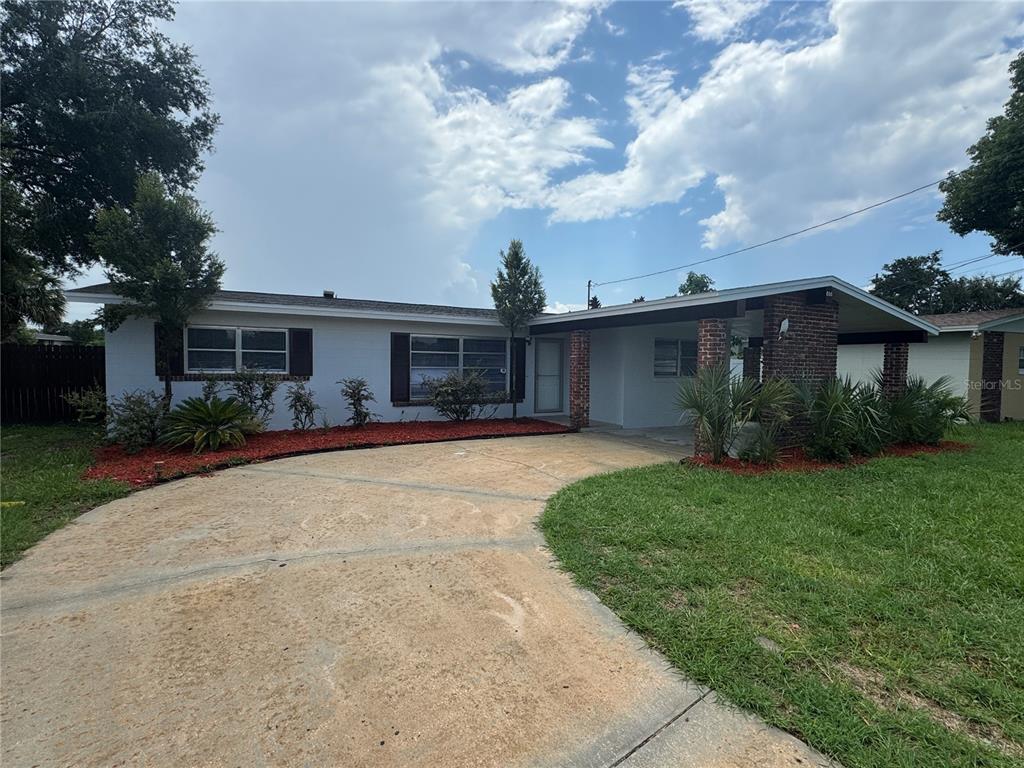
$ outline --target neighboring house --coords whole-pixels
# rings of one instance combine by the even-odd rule
[[[1024,420],[1024,308],[998,310],[930,315],[922,315],[921,319],[937,327],[941,335],[925,345],[912,345],[909,349],[908,371],[930,382],[942,376],[949,377],[952,388],[956,393],[967,397],[975,414],[987,421]],[[859,380],[866,380],[882,367],[883,350],[880,344],[842,347],[839,356],[839,373]]]
[[[69,335],[45,333],[41,331],[33,331],[36,345],[51,346],[63,346],[75,344]]]
[[[820,277],[536,317],[518,341],[517,370],[509,370],[509,341],[493,310],[335,298],[331,292],[316,297],[221,290],[181,333],[172,352],[176,399],[198,394],[207,375],[229,376],[241,367],[259,367],[288,379],[307,379],[332,423],[343,423],[347,417],[336,382],[347,377],[365,377],[377,399],[374,409],[386,421],[437,418],[427,401],[423,380],[457,369],[480,370],[496,392],[514,390],[524,415],[568,417],[578,427],[595,421],[637,428],[673,425],[681,420],[674,403],[680,380],[702,366],[728,361],[732,334],[745,339],[743,375],[823,380],[837,374],[838,349],[850,344],[882,343],[890,350],[888,369],[892,380],[898,380],[908,345],[924,344],[937,335],[937,327],[834,277]],[[155,322],[134,317],[106,336],[106,387],[110,396],[137,389],[160,391]],[[69,290],[69,300],[96,303],[119,303],[108,285]],[[281,389],[272,427],[288,427],[289,419]],[[499,415],[511,415],[508,404]]]

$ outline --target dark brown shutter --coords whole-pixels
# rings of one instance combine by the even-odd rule
[[[406,403],[410,401],[410,335],[406,333],[391,333],[391,400],[393,404]]]
[[[514,339],[515,357],[514,375],[513,377],[515,398],[517,402],[522,402],[525,396],[526,382],[526,341],[523,337]]]
[[[170,345],[171,351],[168,373],[173,376],[179,376],[184,374],[184,361],[183,332],[181,328],[173,329],[168,335],[163,332],[164,326],[157,322],[154,326],[154,348],[155,352],[154,359],[156,376],[161,376],[165,375],[165,343]]]
[[[289,338],[289,375],[307,377],[312,376],[313,370],[313,330],[306,328],[290,328],[288,332]]]

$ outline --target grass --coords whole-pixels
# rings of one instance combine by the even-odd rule
[[[99,436],[94,428],[76,425],[58,425],[36,426],[4,426],[0,440],[0,462],[2,466],[2,483],[0,487],[0,565],[5,568],[19,558],[25,550],[82,513],[113,499],[126,495],[132,489],[127,484],[110,480],[83,480],[81,475],[91,462],[94,448],[99,444]]]
[[[551,500],[540,521],[547,540],[564,567],[690,678],[713,688],[726,699],[799,736],[847,766],[1024,766],[1024,424],[971,426],[957,436],[975,445],[970,452],[879,459],[847,469],[741,477],[717,470],[671,464],[596,476],[565,488]]]

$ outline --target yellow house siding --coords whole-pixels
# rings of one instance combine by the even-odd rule
[[[1024,420],[1024,375],[1019,372],[1018,362],[1020,350],[1024,345],[1024,333],[1004,333],[1004,356],[1003,377],[1004,383],[1001,402],[1001,414],[1004,419]]]
[[[978,335],[970,339],[969,378],[971,384],[967,392],[968,401],[972,415],[977,419],[980,411],[982,348],[982,337]]]

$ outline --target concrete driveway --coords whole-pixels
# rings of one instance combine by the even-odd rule
[[[554,566],[533,524],[547,497],[564,484],[597,472],[678,458],[685,449],[645,435],[579,434],[397,447],[291,458],[166,484],[98,508],[48,538],[2,575],[2,761],[5,767],[40,765],[437,766],[793,766],[823,762],[797,741],[716,703],[712,694],[680,680],[660,658]]]

